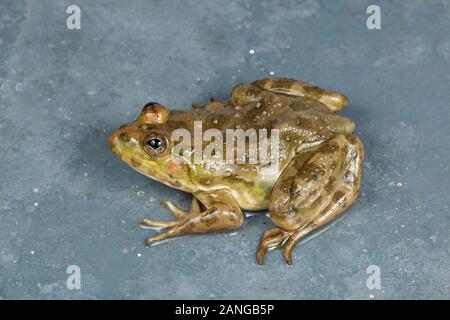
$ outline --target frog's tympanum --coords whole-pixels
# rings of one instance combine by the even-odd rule
[[[114,153],[138,172],[169,186],[192,194],[193,199],[190,211],[184,212],[168,201],[164,203],[177,219],[170,221],[140,220],[140,225],[163,229],[160,233],[147,239],[146,244],[151,245],[165,239],[183,235],[235,230],[244,223],[243,211],[260,211],[268,209],[270,218],[276,226],[263,233],[256,260],[262,265],[267,250],[282,247],[284,259],[291,265],[291,253],[296,244],[304,237],[338,217],[356,201],[360,187],[363,156],[363,144],[353,132],[354,122],[335,113],[348,104],[346,96],[304,82],[281,78],[270,78],[235,86],[228,101],[223,102],[214,100],[205,105],[195,105],[192,112],[169,110],[157,103],[148,103],[135,121],[124,125],[110,136],[109,143]],[[201,123],[202,130],[213,129],[225,136],[222,143],[226,145],[225,132],[229,129],[256,130],[267,129],[268,133],[278,131],[278,161],[274,163],[236,162],[196,162],[189,158],[190,153],[174,154],[173,149],[179,141],[174,141],[173,134],[177,129],[183,129],[185,133],[192,133],[192,142],[196,133],[194,129],[195,123]],[[202,152],[209,147],[203,136]]]

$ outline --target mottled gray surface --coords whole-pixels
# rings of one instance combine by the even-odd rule
[[[0,0],[0,298],[98,298],[352,298],[361,299],[422,298],[449,298],[449,201],[450,1],[378,1],[382,10],[382,30],[367,30],[366,23],[368,1],[228,1],[107,1],[74,1]],[[362,193],[358,202],[332,228],[295,249],[293,267],[286,267],[279,251],[269,252],[265,267],[256,265],[255,256],[261,234],[272,224],[264,215],[249,218],[236,235],[222,234],[185,237],[147,249],[142,241],[154,231],[140,229],[135,222],[142,216],[169,219],[171,215],[158,202],[168,198],[183,207],[188,207],[191,196],[168,188],[133,171],[113,156],[107,145],[107,136],[121,124],[134,118],[143,103],[153,100],[174,107],[189,109],[192,102],[205,102],[212,96],[226,98],[234,85],[267,76],[271,71],[278,75],[306,80],[346,93],[352,104],[342,112],[356,121],[358,134],[366,147]],[[82,8],[82,30],[67,30],[65,8],[74,2]],[[81,269],[81,290],[66,289],[66,267],[77,264]],[[381,290],[368,290],[366,268],[374,263],[381,269]],[[146,206],[149,196],[158,201]]]

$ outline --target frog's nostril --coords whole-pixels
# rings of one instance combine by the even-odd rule
[[[125,132],[121,132],[120,134],[120,138],[123,140],[128,141],[129,139],[128,134]]]

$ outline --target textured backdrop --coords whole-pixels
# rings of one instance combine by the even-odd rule
[[[354,298],[358,299],[421,298],[449,298],[449,201],[450,1],[376,1],[381,8],[382,30],[369,30],[366,25],[368,1],[229,1],[74,1],[0,0],[0,298],[297,298]],[[237,233],[183,237],[148,249],[142,243],[153,231],[140,229],[135,222],[142,216],[165,219],[172,217],[158,202],[167,198],[187,209],[191,196],[171,189],[134,172],[111,153],[107,145],[107,136],[121,124],[133,119],[146,101],[158,101],[172,108],[190,109],[191,102],[204,103],[212,96],[225,99],[234,85],[273,74],[309,81],[346,94],[352,103],[341,113],[353,119],[366,149],[361,199],[330,229],[295,249],[293,267],[287,267],[278,250],[269,253],[263,268],[254,261],[261,234],[272,224],[265,215],[251,216]],[[81,30],[66,29],[66,7],[72,3],[81,6]],[[66,286],[68,265],[78,265],[81,271],[81,290],[69,290]],[[370,264],[380,267],[381,289],[370,290],[366,284]]]

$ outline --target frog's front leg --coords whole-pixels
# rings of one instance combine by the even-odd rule
[[[166,206],[177,218],[181,218],[189,213],[201,213],[201,208],[199,202],[195,196],[194,195],[191,203],[191,207],[189,212],[186,212],[176,207],[172,202],[168,201],[163,201],[162,204]]]
[[[196,234],[220,231],[229,231],[239,228],[243,223],[244,217],[238,204],[229,192],[225,190],[220,190],[212,192],[204,192],[193,194],[207,209],[200,213],[200,206],[192,204],[191,212],[187,213],[179,212],[178,209],[172,210],[179,220],[173,221],[156,221],[145,219],[141,220],[141,224],[156,227],[162,227],[167,229],[155,236],[148,238],[146,242],[149,246],[165,239],[188,234]]]
[[[262,265],[267,249],[276,248],[284,248],[284,257],[287,263],[291,265],[291,252],[297,242],[308,234],[336,218],[351,205],[355,202],[359,192],[363,157],[363,146],[357,137],[353,134],[341,134],[323,144],[315,150],[301,154],[294,158],[284,171],[274,187],[271,196],[269,209],[271,219],[278,227],[269,230],[263,235],[260,248],[257,254],[257,260]]]
[[[176,207],[172,202],[168,201],[162,201],[161,204],[165,205],[175,216],[176,218],[180,219],[184,217],[190,213],[194,213],[198,214],[202,212],[201,211],[200,205],[197,198],[193,197],[190,211],[186,212]],[[168,227],[173,226],[179,223],[179,221],[160,221],[154,220],[143,218],[138,221],[139,225],[157,228],[164,228]]]

